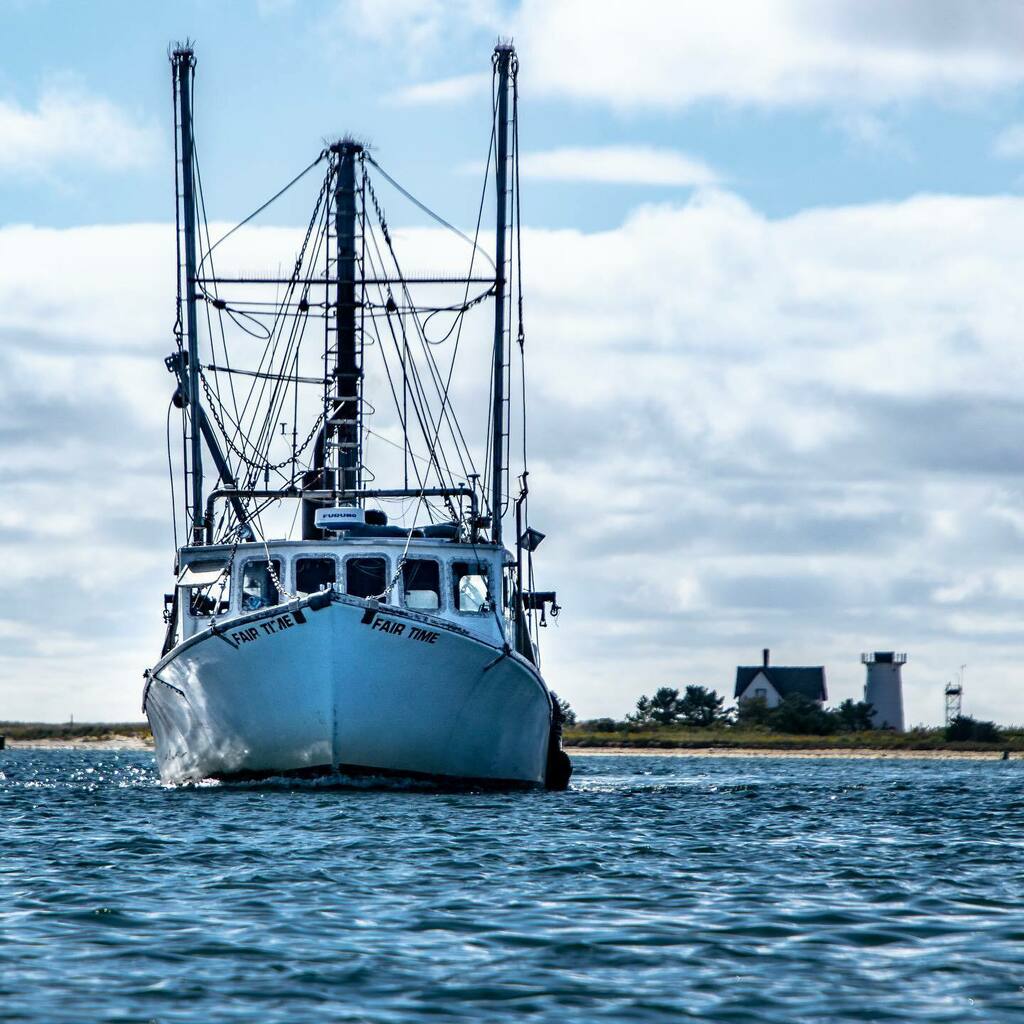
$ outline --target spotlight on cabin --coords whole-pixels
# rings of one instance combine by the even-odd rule
[[[546,535],[529,526],[520,537],[520,545],[526,550],[532,553],[540,546]]]

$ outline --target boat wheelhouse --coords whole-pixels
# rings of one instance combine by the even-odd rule
[[[507,570],[505,549],[476,543],[470,548],[453,542],[418,538],[408,543],[398,538],[342,537],[326,541],[276,540],[266,544],[214,545],[180,549],[179,600],[183,638],[187,639],[208,628],[211,618],[228,619],[330,591],[375,603],[382,609],[398,609],[439,619],[498,645],[504,643],[505,627],[492,596]],[[227,585],[211,595],[211,585],[222,581]]]

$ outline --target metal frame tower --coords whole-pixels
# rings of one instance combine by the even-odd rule
[[[954,719],[962,716],[963,679],[966,665],[962,665],[958,674],[956,683],[948,682],[944,690],[945,706],[945,725],[949,726]]]

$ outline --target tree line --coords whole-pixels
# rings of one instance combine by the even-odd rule
[[[869,731],[875,728],[872,719],[873,706],[869,702],[846,699],[834,708],[823,708],[815,701],[801,694],[788,694],[775,708],[770,708],[762,697],[742,701],[735,707],[727,708],[725,699],[712,689],[699,685],[686,685],[683,691],[667,686],[658,688],[651,696],[639,697],[634,711],[621,722],[607,717],[579,722],[568,702],[556,697],[565,725],[571,727],[578,725],[594,732],[610,732],[641,728],[654,729],[675,727],[698,728],[757,728],[779,733],[802,735],[826,735]],[[969,716],[959,716],[945,728],[945,738],[950,741],[997,742],[1000,738],[999,728],[992,722],[979,721]]]

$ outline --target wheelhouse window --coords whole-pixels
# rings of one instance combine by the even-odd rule
[[[387,589],[387,564],[385,558],[376,556],[347,558],[345,565],[346,571],[346,591],[349,595],[360,598],[377,598]]]
[[[425,611],[434,611],[440,609],[440,567],[436,561],[429,559],[406,559],[402,566],[403,585],[405,604],[410,609]]]
[[[478,614],[490,611],[490,605],[488,599],[488,568],[486,563],[468,562],[454,562],[452,566],[453,574],[453,590],[455,607],[459,612]]]
[[[278,604],[279,594],[267,560],[249,561],[243,566],[242,577],[242,611],[252,611]],[[280,580],[281,568],[281,561],[274,558],[272,562],[274,573]]]
[[[191,615],[195,617],[204,617],[226,613],[229,609],[230,602],[229,585],[225,585],[222,593],[219,583],[210,586],[189,588],[189,610]]]
[[[191,563],[184,568],[179,576],[178,583],[186,592],[184,596],[190,614],[195,617],[204,617],[228,612],[230,598],[230,575],[226,561],[201,561]]]
[[[320,558],[307,557],[296,559],[295,568],[295,585],[297,593],[304,595],[316,593],[322,590],[328,589],[337,582],[337,564],[335,558]]]

